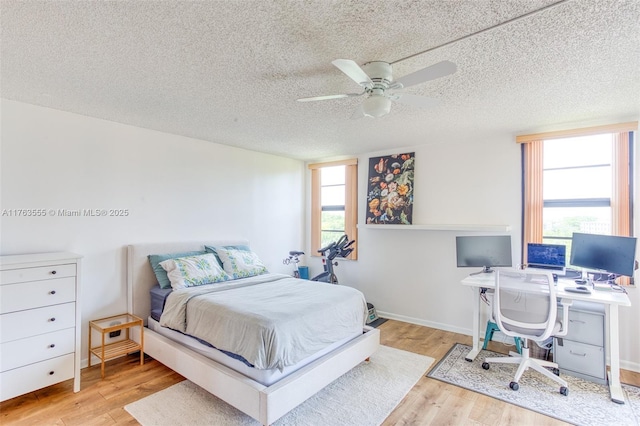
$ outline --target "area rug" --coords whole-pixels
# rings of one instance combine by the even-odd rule
[[[357,425],[368,426],[381,424],[434,362],[432,358],[384,346],[381,346],[377,352],[370,357],[370,362],[363,362],[277,421],[274,425]],[[189,381],[184,381],[124,407],[142,426],[185,425],[259,425],[260,423],[231,406]]]
[[[482,362],[487,357],[506,356],[483,349],[472,363],[463,359],[472,347],[456,343],[444,358],[429,372],[427,376],[502,400],[558,419],[570,423],[587,426],[592,425],[640,425],[640,388],[623,384],[626,404],[614,404],[610,399],[608,387],[568,375],[561,375],[568,383],[569,393],[566,397],[559,393],[559,385],[547,378],[530,370],[525,372],[519,383],[519,391],[514,391],[509,388],[509,384],[513,379],[518,366],[492,363],[489,370],[482,369]]]

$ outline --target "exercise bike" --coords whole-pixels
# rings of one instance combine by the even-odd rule
[[[355,240],[349,241],[348,235],[344,234],[338,241],[330,243],[329,245],[318,250],[318,252],[322,254],[322,260],[324,272],[312,278],[311,281],[324,282],[334,284],[338,284],[338,279],[334,272],[334,266],[338,266],[338,262],[333,260],[337,257],[345,258],[350,255],[354,249],[352,246]]]

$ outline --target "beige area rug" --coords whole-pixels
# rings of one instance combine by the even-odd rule
[[[381,346],[377,352],[370,357],[370,362],[360,364],[274,423],[276,425],[356,425],[369,426],[381,424],[434,362],[432,358],[384,346]],[[126,410],[144,426],[185,425],[260,425],[257,421],[217,398],[189,381],[184,381],[126,406]]]
[[[622,384],[626,404],[617,404],[611,401],[608,387],[564,374],[560,374],[568,383],[569,393],[567,397],[559,394],[559,385],[538,373],[529,370],[521,377],[519,391],[510,390],[509,384],[513,379],[517,366],[513,365],[493,363],[488,370],[484,370],[481,365],[485,358],[505,355],[486,350],[482,350],[473,362],[466,361],[465,356],[472,347],[456,343],[444,358],[430,371],[427,376],[502,400],[576,425],[585,426],[625,425],[634,426],[640,425],[640,388]]]

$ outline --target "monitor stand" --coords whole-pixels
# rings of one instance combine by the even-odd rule
[[[469,275],[472,276],[484,273],[493,273],[494,271],[491,267],[485,266],[482,268],[484,269],[478,272],[472,273]]]

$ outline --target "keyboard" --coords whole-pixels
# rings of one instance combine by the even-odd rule
[[[586,294],[590,294],[591,292],[591,290],[587,288],[567,287],[566,287],[563,289],[567,292],[578,293]]]

